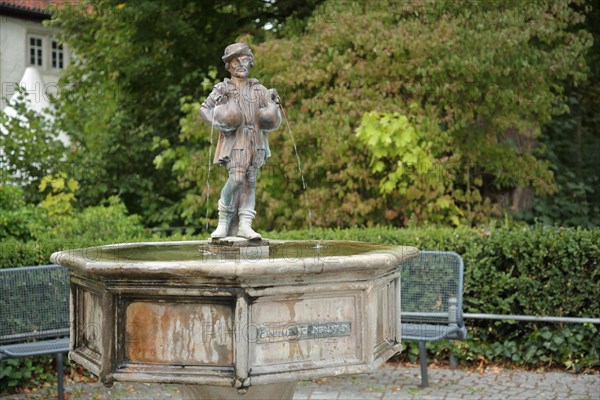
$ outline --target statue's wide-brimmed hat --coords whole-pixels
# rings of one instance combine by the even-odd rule
[[[246,56],[252,55],[250,48],[244,43],[235,43],[230,45],[225,48],[223,57],[222,58],[223,62],[227,63],[234,58],[243,55],[248,55]]]

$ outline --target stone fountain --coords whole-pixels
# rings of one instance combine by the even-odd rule
[[[69,358],[95,374],[109,387],[116,381],[126,381],[179,384],[185,399],[292,399],[297,381],[319,377],[371,372],[400,350],[400,263],[418,254],[417,248],[344,241],[277,241],[264,239],[252,229],[257,171],[270,154],[266,133],[278,127],[281,122],[279,97],[274,89],[268,89],[246,76],[255,61],[246,44],[236,43],[226,48],[223,60],[233,79],[218,84],[202,106],[200,115],[220,133],[214,162],[227,168],[230,175],[219,200],[219,224],[209,240],[118,244],[58,252],[51,256],[52,262],[69,267],[71,280],[71,338]]]
[[[104,384],[111,385],[115,381],[127,381],[182,384],[182,393],[190,392],[189,398],[233,398],[248,391],[246,398],[291,398],[296,381],[318,377],[370,372],[400,350],[400,262],[418,254],[416,248],[336,241],[276,241],[253,243],[214,244],[208,241],[121,244],[59,252],[52,255],[52,261],[68,267],[71,275],[71,351],[68,357],[98,376]]]

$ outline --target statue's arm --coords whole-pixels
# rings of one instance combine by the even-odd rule
[[[276,89],[268,89],[268,90],[261,85],[262,92],[257,115],[258,122],[261,129],[266,132],[272,131],[278,128],[281,124],[280,99]]]
[[[217,84],[207,98],[203,102],[199,111],[199,114],[202,119],[209,124],[213,124],[213,117],[214,109],[219,103],[223,95],[222,96],[221,84]]]

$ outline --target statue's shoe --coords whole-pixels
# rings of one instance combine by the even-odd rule
[[[215,230],[211,234],[211,238],[223,238],[227,236],[227,228],[226,224],[219,224]]]
[[[262,238],[262,236],[258,233],[253,230],[250,226],[244,225],[240,225],[237,234],[238,237],[242,237],[251,240],[258,240]]]

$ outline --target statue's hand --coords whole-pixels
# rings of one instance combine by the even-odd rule
[[[278,93],[276,89],[272,88],[268,90],[267,91],[266,96],[269,102],[274,104],[279,105],[281,104],[281,100]]]

